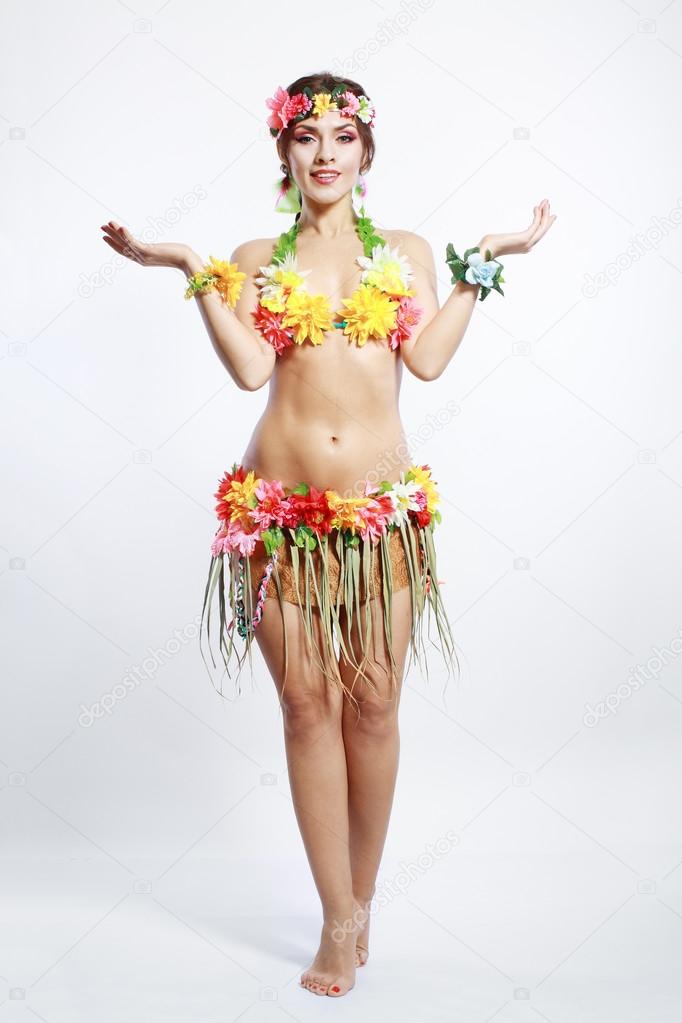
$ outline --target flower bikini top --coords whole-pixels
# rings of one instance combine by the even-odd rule
[[[425,310],[413,301],[414,291],[407,287],[413,276],[409,261],[375,232],[371,219],[362,208],[355,228],[364,246],[364,255],[355,260],[363,269],[360,284],[349,298],[342,300],[343,310],[335,315],[327,294],[311,294],[307,289],[305,279],[311,270],[300,270],[297,264],[296,241],[300,226],[298,220],[289,231],[281,234],[274,249],[271,264],[260,267],[262,275],[254,279],[259,288],[259,303],[252,313],[257,330],[275,349],[278,355],[293,344],[300,345],[307,341],[315,345],[322,345],[326,331],[340,327],[351,341],[362,347],[369,340],[387,340],[392,350],[411,337],[412,329],[420,320]]]

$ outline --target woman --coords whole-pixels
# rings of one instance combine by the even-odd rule
[[[439,310],[434,262],[428,241],[404,230],[378,231],[362,208],[358,217],[351,199],[372,162],[374,109],[360,84],[325,72],[301,78],[269,99],[269,126],[285,171],[279,205],[297,214],[293,228],[276,239],[256,239],[237,246],[228,263],[213,259],[207,264],[185,244],[141,244],[114,221],[102,226],[107,244],[140,264],[181,268],[220,361],[241,390],[257,390],[269,381],[269,401],[241,461],[226,473],[216,494],[221,525],[215,537],[204,605],[209,614],[214,589],[220,594],[220,649],[228,669],[236,624],[249,652],[254,635],[277,688],[283,715],[286,754],[295,811],[323,910],[320,948],[300,984],[318,995],[341,996],[353,988],[356,968],[367,962],[370,905],[386,836],[399,760],[398,708],[408,646],[416,653],[424,609],[434,614],[447,664],[453,653],[451,633],[437,585],[433,529],[440,518],[437,491],[428,466],[411,463],[397,405],[403,364],[422,381],[440,377],[460,344],[478,299],[499,288],[502,254],[529,252],[553,222],[546,199],[536,207],[530,227],[515,235],[487,235],[461,259],[449,244],[447,261],[457,285]],[[227,623],[225,589],[233,619]]]

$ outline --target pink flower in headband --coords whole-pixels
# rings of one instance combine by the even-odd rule
[[[358,97],[350,90],[346,90],[340,98],[345,99],[345,105],[339,109],[340,116],[347,118],[357,117],[358,119],[371,126],[375,118],[375,109],[364,94]]]
[[[268,127],[277,131],[277,138],[287,126],[290,120],[300,113],[305,113],[313,106],[309,98],[302,93],[298,93],[291,97],[285,88],[278,87],[273,97],[266,99],[266,104],[274,112],[267,120]]]
[[[348,90],[343,95],[343,97],[346,101],[346,106],[342,108],[339,112],[342,117],[350,118],[354,117],[360,107],[360,103],[358,98],[355,94]]]
[[[266,99],[266,104],[273,112],[266,120],[272,134],[279,138],[283,131],[293,119],[302,114],[307,114],[314,106],[313,101],[304,93],[296,93],[291,97],[286,89],[278,87],[273,97]],[[336,98],[343,100],[345,105],[338,108],[341,116],[350,119],[355,117],[371,126],[375,118],[375,109],[364,94],[358,97],[351,90],[347,90]]]

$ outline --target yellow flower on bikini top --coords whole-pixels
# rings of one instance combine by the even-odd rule
[[[306,278],[311,271],[299,269],[297,262],[296,243],[299,227],[298,220],[289,231],[281,234],[269,265],[260,267],[261,275],[255,279],[259,289],[259,302],[252,314],[257,329],[279,354],[292,345],[310,341],[314,346],[323,343],[325,332],[335,327],[341,328],[350,341],[362,346],[369,340],[386,339],[393,350],[411,336],[413,327],[419,322],[425,310],[412,300],[416,292],[408,286],[414,275],[406,257],[390,247],[383,238],[375,232],[372,222],[362,208],[355,229],[363,242],[365,254],[355,260],[363,269],[361,282],[350,297],[341,301],[340,320],[335,320],[329,297],[323,293],[312,295],[307,291]]]
[[[294,333],[293,341],[297,344],[301,344],[306,340],[310,340],[312,344],[319,345],[323,343],[325,331],[333,329],[332,318],[327,297],[323,294],[312,295],[303,290],[298,289],[291,292],[286,302],[286,308],[282,321],[282,326],[291,328]]]
[[[388,336],[395,326],[396,313],[399,303],[377,287],[360,285],[349,299],[341,300],[346,307],[344,333],[348,334],[351,341],[356,341],[359,346],[363,346],[370,337],[384,338]]]

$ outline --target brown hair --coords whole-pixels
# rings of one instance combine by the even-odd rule
[[[364,95],[370,98],[359,83],[347,78],[340,78],[327,71],[323,71],[318,73],[301,77],[287,87],[287,92],[292,96],[302,91],[307,86],[313,93],[322,92],[331,92],[334,87],[341,85],[358,97]],[[363,159],[360,170],[364,174],[370,170],[375,154],[375,142],[372,128],[356,117],[348,120],[357,130],[363,146]],[[277,141],[277,151],[283,164],[287,166],[288,154],[297,122],[292,120]],[[285,177],[289,177],[287,170]]]

